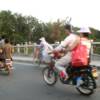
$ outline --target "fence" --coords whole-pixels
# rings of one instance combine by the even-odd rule
[[[15,53],[13,54],[18,55],[29,56],[33,56],[34,49],[36,46],[36,44],[35,43],[28,45],[30,44],[25,43],[24,45],[22,44],[16,44],[18,45],[14,46],[14,49]],[[100,42],[94,42],[92,43],[91,54],[94,55],[98,55],[100,58]],[[54,44],[53,43],[53,45],[54,45]],[[93,57],[92,56],[92,58],[93,58]]]
[[[22,45],[24,44],[18,44],[15,46],[14,47],[14,55],[28,56],[32,56],[34,51],[35,44],[30,44],[29,46],[26,42],[26,44]]]
[[[92,44],[91,53],[92,55],[91,56],[92,60],[100,60],[100,42],[93,42]]]

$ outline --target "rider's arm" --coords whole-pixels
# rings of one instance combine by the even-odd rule
[[[71,35],[67,36],[64,40],[64,42],[63,40],[59,46],[55,48],[55,51],[60,51],[67,47],[70,43],[73,38],[73,37],[74,36]]]

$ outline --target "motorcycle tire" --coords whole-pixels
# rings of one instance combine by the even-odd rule
[[[84,77],[82,79],[83,83],[78,87],[75,88],[81,93],[81,94],[86,95],[88,96],[93,94],[94,92],[95,87],[96,89],[96,82],[92,75],[88,73],[86,73]]]
[[[42,72],[43,74],[43,79],[47,85],[52,86],[56,84],[58,77],[57,79],[57,75],[56,75],[54,70],[49,68],[50,67],[45,67]]]

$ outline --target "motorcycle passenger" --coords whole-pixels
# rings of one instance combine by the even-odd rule
[[[66,48],[67,52],[68,53],[64,55],[66,56],[64,56],[58,60],[55,64],[56,69],[61,73],[63,74],[64,81],[65,80],[69,79],[68,78],[68,76],[64,67],[64,66],[69,64],[71,61],[71,50],[76,47],[79,42],[80,39],[79,36],[73,33],[72,34],[72,29],[71,25],[67,24],[66,26],[65,24],[65,32],[68,36],[64,39],[64,42],[63,40],[59,46],[55,48],[54,52],[60,51],[64,49],[62,48]]]
[[[89,35],[92,34],[89,28],[87,27],[81,27],[83,28],[79,28],[81,29],[77,31],[80,35],[81,39],[81,43],[87,47],[88,54],[87,56],[89,59],[89,63],[90,61],[90,57],[91,43],[94,41],[89,40]]]

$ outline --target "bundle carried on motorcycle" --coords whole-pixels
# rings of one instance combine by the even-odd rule
[[[72,67],[84,67],[88,65],[88,60],[89,58],[88,57],[89,55],[87,46],[82,44],[81,41],[80,42],[72,51],[72,61],[71,59],[72,63],[71,61]]]

